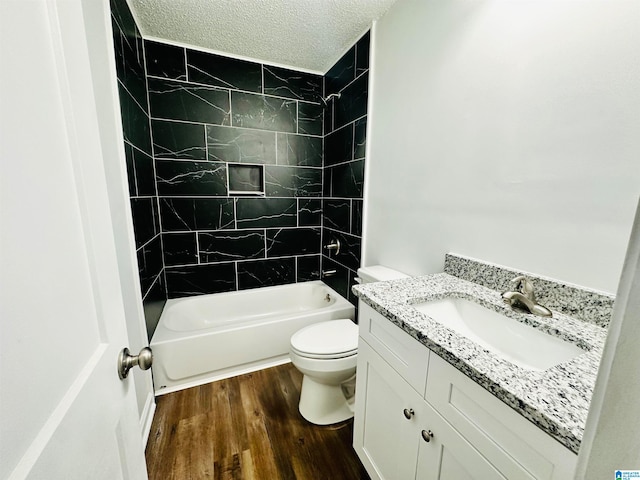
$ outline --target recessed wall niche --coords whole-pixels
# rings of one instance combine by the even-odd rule
[[[228,175],[229,195],[265,195],[264,180],[264,165],[228,164]]]

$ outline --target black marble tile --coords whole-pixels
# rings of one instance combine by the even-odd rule
[[[324,108],[320,105],[311,103],[299,102],[298,105],[298,132],[304,134],[315,135],[319,136],[323,135]]]
[[[141,151],[131,147],[133,152],[137,193],[138,196],[156,196],[156,188],[154,166],[152,157]]]
[[[167,294],[165,285],[163,275],[160,275],[144,298],[143,303],[143,307],[148,341],[150,342],[154,333],[167,300]]]
[[[369,62],[370,40],[370,32],[367,32],[356,44],[356,76],[360,74],[369,69]]]
[[[205,137],[205,125],[160,120],[152,120],[151,126],[155,158],[185,159],[196,160],[207,160]]]
[[[328,168],[323,168],[323,192],[322,196],[325,197],[331,197],[332,195],[331,190],[332,182],[331,184],[332,176],[332,172],[333,168],[332,168],[326,167]]]
[[[180,120],[221,125],[228,125],[230,121],[230,113],[229,92],[211,87],[191,85],[184,83],[168,80],[149,78],[149,97],[151,116],[155,118]]]
[[[314,254],[319,254],[321,247],[321,232],[319,228],[287,228],[285,229],[267,229],[266,238],[267,252],[267,257],[275,257]]]
[[[144,43],[147,74],[151,76],[180,80],[187,80],[186,72],[185,49],[181,47],[166,44],[147,40]]]
[[[163,233],[162,236],[164,259],[165,266],[187,265],[198,263],[198,255],[196,237],[196,232],[192,233]]]
[[[132,146],[126,143],[124,145],[126,165],[129,196],[133,197],[137,196],[137,188],[135,174],[136,176],[135,167],[134,150]]]
[[[265,172],[266,196],[293,197],[304,197],[321,196],[322,192],[322,169],[318,168],[298,167],[276,166],[266,165]]]
[[[233,199],[221,198],[160,198],[160,211],[162,219],[162,227],[164,232],[179,231],[208,230],[230,229],[235,228]]]
[[[152,154],[151,141],[151,137],[149,125],[149,117],[128,92],[120,85],[118,85],[124,139],[150,155]]]
[[[364,116],[367,112],[368,72],[363,74],[343,91],[340,99],[336,100],[335,105],[334,122],[335,128],[339,128],[344,125]]]
[[[123,68],[121,80],[127,90],[144,110],[148,112],[147,90],[141,45],[142,39],[139,35],[131,38],[122,36],[123,44],[122,52],[123,58]]]
[[[322,91],[322,76],[267,65],[263,66],[264,72],[264,92],[265,94],[315,102],[319,102]]]
[[[306,256],[296,257],[297,265],[297,276],[296,281],[300,282],[318,280],[320,279],[320,273],[321,255],[312,255]]]
[[[324,157],[325,165],[327,166],[352,160],[353,150],[353,124],[350,124],[333,132],[325,137],[324,142]]]
[[[346,267],[334,261],[323,255],[322,258],[322,271],[329,272],[334,271],[336,272],[321,277],[321,280],[339,294],[345,298],[348,298],[349,277],[351,273]]]
[[[353,199],[352,201],[351,224],[351,234],[362,237],[363,210],[363,200]]]
[[[165,269],[168,298],[175,298],[196,295],[234,291],[236,290],[236,283],[235,266],[233,262],[228,263],[213,264],[179,267],[169,267]]]
[[[274,259],[238,262],[238,290],[286,284],[295,282],[295,257]]]
[[[231,92],[232,122],[233,126],[275,131],[297,133],[297,101],[233,91]]]
[[[112,14],[112,29],[114,49],[115,60],[116,66],[116,76],[120,81],[124,82],[125,76],[124,55],[123,34],[118,24]]]
[[[144,297],[162,271],[163,267],[163,260],[161,236],[157,234],[154,239],[141,248],[137,250],[138,269],[142,294]]]
[[[217,162],[196,162],[186,161],[156,160],[156,173],[158,194],[162,196],[227,196],[226,173],[226,164]]]
[[[229,188],[229,195],[236,195],[248,193],[264,193],[264,167],[260,165],[228,164]]]
[[[335,130],[334,122],[333,117],[334,119],[334,105],[335,101],[331,101],[323,110],[323,114],[324,134],[327,135]]]
[[[127,4],[126,0],[111,0],[110,3],[111,14],[116,23],[126,36],[133,38],[139,34],[135,21]]]
[[[349,233],[350,232],[351,214],[351,200],[345,199],[323,199],[322,209],[323,211],[323,226],[333,229]]]
[[[301,135],[282,133],[277,133],[277,165],[305,166],[322,167],[323,143],[321,137],[316,137]]]
[[[298,199],[298,226],[320,226],[322,221],[322,203],[321,199]]]
[[[324,228],[322,233],[324,243],[327,244],[336,240],[340,241],[341,247],[339,253],[331,252],[328,256],[327,252],[323,252],[324,257],[328,257],[352,270],[356,271],[360,267],[361,253],[361,238],[345,233]]]
[[[156,234],[160,234],[162,230],[161,229],[160,213],[159,208],[158,199],[156,196],[154,199],[153,197],[152,208],[153,220],[154,226],[154,230]]]
[[[237,226],[239,228],[283,227],[296,226],[297,222],[296,199],[282,198],[238,198],[236,202]]]
[[[207,140],[209,160],[239,163],[276,163],[276,133],[272,132],[240,128],[215,126],[207,125]]]
[[[237,260],[265,258],[265,239],[264,230],[244,230],[240,231],[232,231],[205,233],[198,233],[200,263],[204,263]]]
[[[132,198],[131,203],[134,232],[137,249],[148,242],[158,233],[156,229],[156,224],[154,220],[154,214],[155,212],[154,205],[155,200],[151,198]]]
[[[201,83],[218,87],[242,90],[253,92],[262,92],[262,77],[261,64],[208,53],[195,51],[187,49],[187,58],[188,80],[191,82]]]
[[[333,93],[339,92],[352,81],[355,79],[355,60],[356,48],[355,44],[327,73],[324,78],[324,89],[325,97]]]
[[[364,158],[366,151],[366,135],[367,117],[363,117],[355,122],[354,145],[354,159]]]
[[[357,160],[329,168],[331,171],[331,192],[334,197],[363,198],[364,176],[364,160]]]

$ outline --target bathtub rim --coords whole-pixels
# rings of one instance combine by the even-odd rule
[[[321,280],[315,280],[313,281],[303,282],[265,287],[259,287],[252,289],[239,290],[228,292],[181,297],[167,300],[160,317],[154,333],[149,343],[151,347],[156,344],[168,343],[180,339],[186,339],[198,337],[214,331],[226,331],[239,330],[253,324],[252,322],[244,322],[233,324],[226,324],[191,330],[174,330],[168,327],[165,323],[165,311],[170,307],[188,300],[191,301],[200,297],[219,296],[235,296],[247,292],[259,290],[275,290],[303,284],[310,284],[319,285],[327,289],[329,293],[335,295],[335,302],[325,307],[329,310],[352,307],[356,308],[353,304]],[[266,317],[255,322],[259,323],[273,321],[275,317]],[[297,315],[296,313],[291,313],[284,318],[291,318]],[[323,309],[308,310],[309,312]]]

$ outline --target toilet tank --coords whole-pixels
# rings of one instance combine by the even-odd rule
[[[406,274],[382,265],[372,265],[374,266],[362,267],[357,270],[358,278],[355,280],[363,284],[381,281],[398,279],[409,277]]]

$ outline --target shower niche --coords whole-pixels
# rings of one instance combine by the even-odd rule
[[[230,164],[228,164],[228,175],[229,195],[240,195],[265,196],[264,169],[264,165]]]

